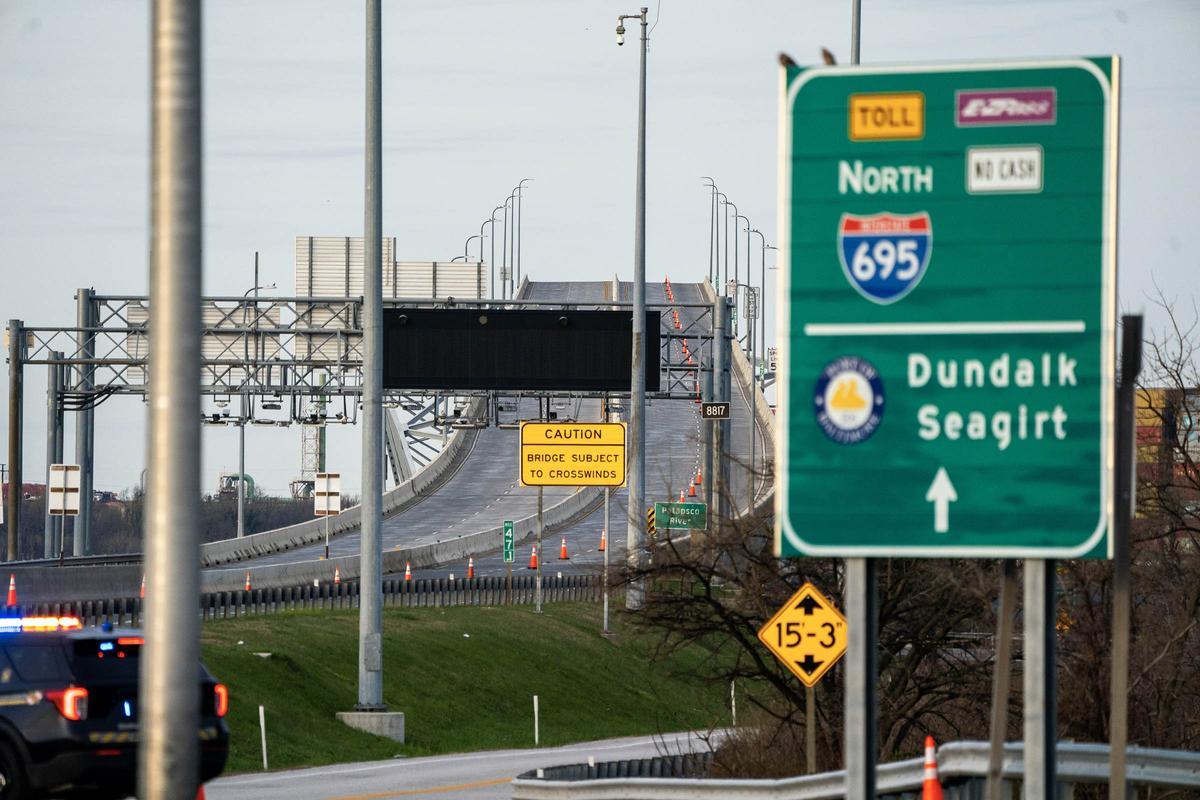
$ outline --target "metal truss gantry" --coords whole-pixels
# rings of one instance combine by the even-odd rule
[[[197,389],[220,410],[204,418],[209,424],[321,426],[356,423],[362,386],[362,302],[360,297],[265,297],[219,296],[202,299],[201,374]],[[21,463],[22,373],[26,366],[47,366],[55,375],[53,396],[48,403],[51,436],[64,410],[76,413],[76,460],[82,467],[81,513],[75,522],[74,555],[87,555],[94,455],[93,409],[114,395],[147,396],[149,389],[149,331],[153,313],[147,296],[98,295],[91,289],[77,290],[77,324],[73,327],[27,326],[16,318],[8,322],[10,391],[10,462]],[[385,404],[398,413],[387,415],[387,441],[392,477],[399,483],[436,457],[452,427],[480,427],[495,423],[502,400],[516,394],[481,391],[447,394],[416,388],[385,391]],[[701,395],[702,373],[711,371],[713,305],[672,303],[646,308],[662,310],[659,337],[660,391],[647,395],[654,398],[695,400]],[[459,308],[632,309],[630,302],[571,303],[522,300],[403,298],[384,301],[387,307]],[[475,420],[465,416],[468,397],[488,397],[485,415]],[[304,437],[303,465],[318,468],[316,435]],[[523,395],[626,398],[627,393],[574,392],[527,393]],[[225,409],[233,398],[242,398],[246,411],[233,418]],[[677,329],[670,309],[691,309]]]

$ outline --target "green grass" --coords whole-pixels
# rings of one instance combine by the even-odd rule
[[[542,746],[611,737],[698,728],[727,723],[723,690],[686,683],[670,675],[691,673],[712,656],[696,645],[664,662],[651,661],[652,640],[632,633],[616,619],[614,638],[600,636],[600,607],[595,604],[553,604],[538,616],[529,606],[384,609],[384,699],[390,709],[405,712],[406,743],[402,745],[351,729],[336,721],[334,712],[352,709],[357,697],[357,611],[298,612],[206,622],[203,627],[203,657],[210,670],[230,688],[231,753],[227,771],[261,770],[257,705],[265,705],[271,769],[486,749],[532,747],[532,694],[540,697]]]

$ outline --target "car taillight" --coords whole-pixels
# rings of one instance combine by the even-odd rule
[[[45,692],[46,698],[52,701],[62,716],[68,720],[79,721],[87,718],[88,702],[88,689],[81,687],[70,687],[60,690],[50,690]]]
[[[216,716],[223,717],[227,714],[229,703],[229,695],[227,686],[219,683],[214,686],[214,708]]]

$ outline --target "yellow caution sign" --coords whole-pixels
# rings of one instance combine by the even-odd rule
[[[831,602],[812,584],[806,582],[789,600],[758,632],[759,640],[807,686],[812,687],[845,654],[847,635],[846,620]]]
[[[595,486],[624,487],[626,474],[626,427],[624,423],[554,423],[524,422],[520,429],[520,485],[525,486]]]
[[[925,97],[920,91],[899,93],[876,93],[851,95],[849,101],[849,138],[854,141],[873,140],[895,140],[922,139],[925,131]]]

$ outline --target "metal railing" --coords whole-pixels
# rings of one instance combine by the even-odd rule
[[[513,576],[511,590],[505,577],[488,577],[469,579],[416,579],[388,578],[383,581],[384,605],[401,607],[490,606],[509,604],[525,605],[534,603],[536,575]],[[206,593],[200,595],[198,609],[203,619],[210,620],[305,610],[358,608],[359,581],[347,580],[339,583],[323,582],[318,584]],[[139,627],[143,621],[144,600],[139,597],[116,597],[96,600],[28,604],[9,608],[6,612],[12,616],[76,616],[86,626]],[[601,600],[602,582],[592,574],[543,578],[543,602],[595,602]]]
[[[708,779],[696,777],[697,767],[706,757],[667,756],[643,761],[545,768],[520,775],[512,783],[512,800],[698,800],[735,797],[741,800],[839,800],[845,796],[845,771],[774,780]],[[1194,798],[1200,795],[1200,753],[1130,746],[1127,751],[1127,774],[1129,789],[1144,798],[1148,788],[1166,790],[1156,797]],[[937,749],[938,768],[946,800],[975,800],[982,797],[988,766],[988,743],[980,740],[947,743]],[[1071,797],[1077,785],[1108,783],[1109,747],[1103,744],[1060,742],[1057,747],[1057,772],[1060,797]],[[920,797],[924,778],[923,757],[879,765],[877,783],[878,797],[893,800]],[[1023,777],[1022,743],[1006,743],[1002,771],[1004,797],[1015,797]]]

